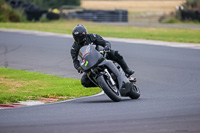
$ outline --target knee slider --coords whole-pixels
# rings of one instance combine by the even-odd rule
[[[88,87],[88,84],[85,82],[81,82],[82,86],[84,87]]]
[[[119,59],[123,59],[123,56],[118,52],[120,51],[115,51],[115,56]]]
[[[92,87],[96,87],[96,85],[94,85],[91,81],[87,80],[89,81],[81,81],[82,86],[87,87],[85,88]]]
[[[87,88],[89,85],[89,83],[85,80],[81,80],[81,82],[82,86]]]

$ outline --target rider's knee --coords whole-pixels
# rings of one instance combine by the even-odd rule
[[[85,82],[83,82],[81,81],[82,86],[84,87],[88,87],[88,84]]]
[[[81,82],[82,86],[87,87],[85,88],[90,87],[96,87],[96,85],[92,82],[90,80],[86,75],[87,74],[84,74],[81,79]]]
[[[96,85],[90,81],[85,82],[84,80],[83,82],[81,81],[82,86],[87,87],[85,88],[92,87],[96,87]]]
[[[87,78],[85,74],[84,74],[81,79],[81,84],[85,87],[87,87]]]

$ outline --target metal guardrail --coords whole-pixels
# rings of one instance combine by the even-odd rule
[[[97,9],[93,9],[87,10],[83,8],[76,6],[62,6],[60,9],[61,15],[63,18],[72,19],[80,19],[89,21],[102,22],[124,22],[135,23],[133,22],[142,23],[152,23],[159,22],[160,18],[164,18],[162,17],[167,15],[166,14],[169,14],[169,12],[174,10],[174,12],[176,11],[176,7],[172,8],[172,7],[163,6],[162,8],[157,6],[154,6],[151,10],[147,9],[144,7],[134,7],[134,11],[130,11],[121,9]],[[164,10],[162,11],[159,10]]]
[[[109,11],[103,10],[84,10],[82,11],[70,12],[64,16],[62,17],[69,19],[80,19],[88,21],[101,22],[128,22],[128,11],[124,10],[113,10]]]

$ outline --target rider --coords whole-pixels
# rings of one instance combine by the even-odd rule
[[[89,34],[88,35],[87,30],[83,25],[79,24],[73,29],[72,33],[74,40],[74,42],[71,49],[71,54],[73,62],[75,68],[80,74],[83,73],[81,68],[80,65],[78,58],[79,51],[82,46],[91,44],[104,47],[104,50],[109,51],[107,54],[108,54],[108,58],[112,60],[117,62],[122,68],[128,77],[134,73],[134,71],[129,68],[124,60],[122,55],[117,51],[111,50],[111,46],[110,42],[109,42],[105,40],[100,36],[96,34]],[[81,82],[84,87],[94,87],[97,86],[93,84],[89,79],[86,74],[85,72],[81,79]]]

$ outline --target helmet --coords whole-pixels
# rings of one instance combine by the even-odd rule
[[[79,24],[73,29],[72,33],[73,37],[75,41],[75,42],[80,43],[84,42],[85,40],[86,42],[86,38],[87,30],[83,25]]]

